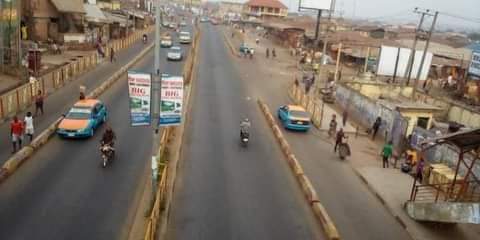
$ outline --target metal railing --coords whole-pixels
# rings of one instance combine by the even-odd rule
[[[450,183],[438,184],[428,184],[416,185],[413,190],[411,194],[410,201],[421,202],[435,202],[433,203],[442,202],[480,202],[480,186],[478,182],[474,181],[470,181],[466,182],[458,182],[454,184]]]
[[[98,64],[97,54],[96,53],[78,59],[48,73],[39,77],[35,83],[27,83],[0,96],[0,119],[4,119],[12,116],[28,108],[34,101],[33,97],[34,97],[40,89],[45,96],[50,94],[62,87],[68,82],[74,80],[77,76],[90,70]],[[106,44],[106,49],[112,48],[117,52],[118,50],[126,48],[142,38],[143,34],[150,32],[154,29],[152,27],[144,30],[136,32],[127,37],[127,38],[115,40]],[[106,57],[109,57],[110,51],[106,51]]]

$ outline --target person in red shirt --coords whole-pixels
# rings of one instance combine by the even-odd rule
[[[22,145],[22,137],[24,128],[24,124],[20,121],[19,121],[17,116],[14,116],[13,120],[11,124],[11,133],[13,148],[13,152],[11,153],[15,153],[17,150],[17,142],[18,144],[18,149],[21,149]]]

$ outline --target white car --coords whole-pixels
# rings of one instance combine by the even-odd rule
[[[185,32],[183,31],[179,33],[179,42],[183,44],[187,44],[191,43],[191,36],[189,32]]]
[[[169,37],[163,37],[160,42],[160,46],[163,48],[168,48],[172,47],[173,43],[171,38]]]
[[[178,61],[182,60],[183,56],[183,53],[181,48],[177,46],[172,46],[167,53],[167,60]]]

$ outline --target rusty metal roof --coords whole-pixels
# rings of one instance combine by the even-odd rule
[[[480,145],[480,128],[477,129],[462,131],[450,134],[444,135],[443,136],[431,139],[428,142],[439,144],[449,144],[453,145],[466,152],[474,150],[475,151],[479,151]]]
[[[69,13],[85,13],[85,10],[83,4],[83,0],[50,0],[58,11],[60,12]]]

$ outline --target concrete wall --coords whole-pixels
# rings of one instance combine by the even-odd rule
[[[372,99],[377,99],[381,96],[392,98],[396,98],[400,96],[406,97],[410,97],[413,91],[413,88],[399,85],[388,84],[374,83],[350,82],[346,82],[347,85]]]

